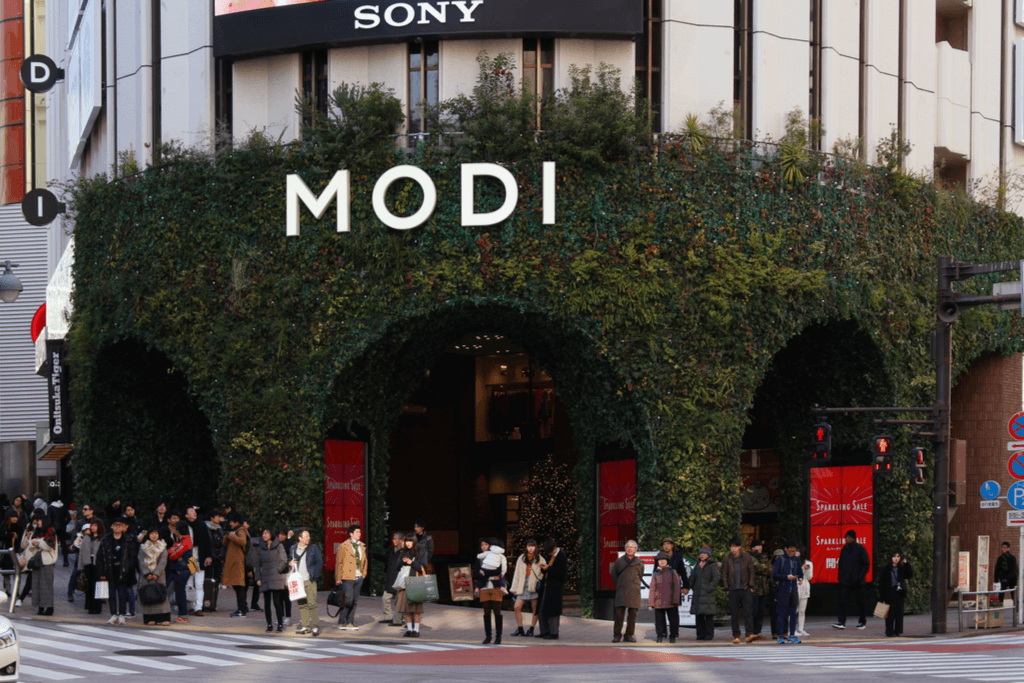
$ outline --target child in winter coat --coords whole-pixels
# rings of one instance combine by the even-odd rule
[[[653,571],[648,602],[648,606],[655,611],[655,623],[657,638],[657,642],[662,643],[667,635],[670,643],[675,643],[679,633],[679,607],[681,600],[681,581],[677,572],[672,568],[668,566],[669,558],[667,553],[659,552],[656,558],[656,566]],[[669,623],[666,629],[666,618]]]
[[[480,576],[477,577],[476,586],[477,591],[481,590],[486,587],[487,583],[491,581],[504,593],[508,593],[505,580],[501,569],[504,549],[496,544],[492,543],[487,550],[476,555],[480,561]]]

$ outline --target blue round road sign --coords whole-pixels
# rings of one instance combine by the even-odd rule
[[[1024,439],[1024,412],[1019,412],[1011,417],[1008,423],[1008,431],[1012,439]]]
[[[1010,506],[1018,510],[1024,509],[1024,480],[1013,484],[1007,491],[1007,499]]]
[[[982,498],[986,500],[993,500],[997,498],[1000,492],[1001,488],[998,482],[990,480],[982,484],[980,491]]]
[[[1024,480],[1024,451],[1016,451],[1009,457],[1007,466],[1009,474],[1015,479],[1020,480]]]

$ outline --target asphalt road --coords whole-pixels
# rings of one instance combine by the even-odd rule
[[[1018,633],[954,639],[903,639],[835,645],[720,644],[667,646],[532,646],[513,643],[496,647],[414,639],[378,641],[299,637],[293,633],[258,635],[123,628],[84,624],[24,622],[17,624],[22,652],[22,681],[62,681],[110,683],[111,676],[144,677],[151,681],[268,681],[295,680],[328,682],[385,679],[413,682],[475,683],[494,679],[498,667],[501,679],[527,683],[534,681],[622,681],[624,677],[670,676],[673,681],[748,683],[752,677],[769,681],[820,680],[826,675],[830,683],[892,681],[899,674],[912,674],[926,681],[962,680],[995,683],[1024,681],[1024,635]]]

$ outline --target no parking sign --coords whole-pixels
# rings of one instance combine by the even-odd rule
[[[1009,457],[1007,466],[1010,475],[1015,479],[1024,480],[1024,451],[1016,451]]]

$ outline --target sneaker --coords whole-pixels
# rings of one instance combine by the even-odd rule
[[[843,630],[841,629],[846,629],[845,624],[836,622],[832,626],[833,628]]]
[[[779,637],[777,641],[778,644],[786,644],[787,640],[785,638]]]
[[[190,620],[186,617],[179,617],[176,619],[176,623],[188,623],[189,621]]]
[[[110,617],[107,621],[107,623],[113,625],[117,624],[118,620],[118,619],[117,615],[115,615]]]
[[[348,625],[346,624],[339,624],[337,627],[338,630],[348,630]]]
[[[856,627],[857,629],[861,630],[865,629],[867,625],[866,622],[861,622],[863,623],[858,623]]]
[[[234,618],[237,617],[244,618],[246,617],[246,613],[239,610],[236,611],[230,614],[230,617]]]
[[[311,634],[314,638],[320,635],[320,627],[316,627],[312,629]]]
[[[360,627],[355,624],[353,623],[355,622],[349,622],[348,627],[349,630],[359,630]]]
[[[284,628],[284,624],[278,624],[278,625],[276,629],[276,632],[280,633],[283,632]]]
[[[135,613],[134,612],[130,612],[125,616],[130,619],[135,617]],[[199,616],[201,616],[201,613],[199,613]]]
[[[118,618],[118,622],[116,622],[120,625],[122,625],[126,623],[125,616],[121,615]]]
[[[283,620],[283,625],[286,626],[290,625],[290,619],[286,617]]]
[[[670,636],[669,639],[669,643],[672,644],[676,643],[677,638],[675,637]]]
[[[788,643],[793,644],[800,644],[801,642],[798,638],[794,636],[790,636],[788,639]]]
[[[15,603],[16,608],[17,607],[21,607],[22,605],[22,601],[21,599],[17,599]]]
[[[308,634],[312,631],[310,629],[303,627],[301,627],[296,630],[296,634],[305,635],[303,634]]]

